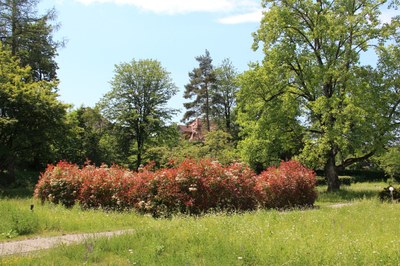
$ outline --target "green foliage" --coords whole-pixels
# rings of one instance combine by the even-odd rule
[[[117,148],[115,144],[114,144],[112,127],[110,122],[102,116],[98,108],[82,107],[71,111],[67,115],[66,123],[67,133],[64,138],[59,140],[57,148],[57,152],[60,158],[82,165],[88,160],[97,165],[104,163],[110,164],[119,161],[119,159],[116,154]]]
[[[57,77],[56,72],[58,68],[55,58],[57,55],[57,48],[63,46],[63,42],[58,42],[53,39],[53,35],[58,26],[50,24],[56,17],[56,13],[54,9],[49,10],[43,15],[38,15],[36,10],[39,0],[0,0],[0,7],[1,12],[0,21],[0,35],[3,46],[9,48],[13,56],[17,56],[20,60],[21,66],[30,66],[31,77],[34,81],[47,80],[47,81],[56,80]]]
[[[394,146],[396,147],[391,147],[382,155],[378,157],[377,157],[379,164],[388,176],[397,180],[398,181],[400,181],[400,146]]]
[[[398,202],[400,199],[400,186],[395,186],[389,185],[391,186],[386,187],[379,193],[379,197],[381,201]]]
[[[12,223],[11,230],[15,232],[16,234],[21,235],[27,235],[37,233],[39,229],[39,220],[36,214],[26,208],[26,210],[16,209],[15,208],[12,212]]]
[[[297,119],[300,115],[299,105],[295,102],[296,96],[288,94],[277,97],[283,94],[283,89],[279,88],[277,84],[283,80],[282,73],[269,66],[260,66],[254,65],[252,71],[247,71],[240,76],[241,88],[237,95],[238,105],[238,123],[243,127],[240,133],[242,139],[239,143],[239,148],[242,159],[249,163],[252,167],[260,171],[273,164],[277,164],[282,160],[287,160],[297,154],[302,146],[302,139],[301,137],[302,127]]]
[[[166,107],[168,100],[176,93],[177,89],[170,77],[170,73],[165,70],[157,60],[133,60],[129,63],[123,63],[115,66],[115,76],[111,82],[112,90],[106,94],[99,104],[100,109],[105,118],[112,122],[115,132],[115,136],[118,142],[120,154],[127,158],[123,163],[132,165],[134,161],[137,169],[142,163],[143,155],[153,139],[163,134],[166,127],[165,123],[176,111]],[[130,156],[135,155],[135,160]]]
[[[66,105],[58,101],[57,94],[53,92],[58,83],[43,81],[35,82],[29,81],[30,67],[24,68],[19,67],[19,62],[12,57],[9,51],[0,48],[0,170],[6,169],[9,175],[13,177],[16,164],[40,162],[44,163],[53,159],[53,148],[56,143],[56,139],[63,135],[64,118],[66,111]]]
[[[146,151],[145,157],[148,162],[152,161],[155,162],[157,167],[169,167],[173,164],[182,162],[187,158],[199,160],[202,159],[207,158],[218,161],[224,165],[239,161],[240,157],[230,134],[221,130],[217,130],[206,133],[204,142],[190,142],[183,138],[179,138],[179,135],[175,135],[175,138],[170,139],[169,144],[154,145]],[[177,133],[176,128],[170,128]]]
[[[237,82],[238,73],[231,61],[227,58],[222,61],[221,65],[214,69],[215,82],[211,88],[211,112],[214,120],[218,125],[218,129],[223,129],[232,134],[235,128],[235,123],[234,108],[236,105],[236,93],[239,89]]]
[[[355,178],[351,176],[339,176],[339,181],[341,185],[349,186],[353,183],[355,182]],[[321,176],[317,176],[317,184],[318,186],[327,185],[326,178]]]
[[[190,81],[185,87],[184,98],[190,100],[193,98],[195,99],[191,102],[184,103],[184,106],[187,110],[184,115],[182,121],[188,121],[193,120],[199,117],[205,115],[206,125],[205,129],[210,132],[211,126],[211,98],[212,96],[211,91],[211,87],[216,81],[215,77],[214,68],[212,64],[212,59],[208,50],[206,50],[205,55],[199,56],[194,59],[199,62],[199,67],[192,70],[189,74]]]
[[[328,190],[339,190],[338,170],[369,158],[383,147],[392,137],[397,124],[399,103],[398,69],[398,52],[395,45],[387,46],[388,41],[398,43],[399,17],[395,18],[391,23],[380,23],[380,9],[386,1],[370,0],[356,5],[355,1],[283,1],[266,0],[262,2],[266,8],[259,29],[254,35],[254,48],[258,48],[262,42],[265,59],[261,65],[255,65],[241,77],[241,90],[238,95],[239,109],[239,123],[243,128],[242,157],[248,161],[258,163],[264,163],[277,156],[276,147],[290,156],[297,153],[299,158],[310,166],[323,168],[328,179]],[[377,68],[360,64],[360,56],[372,46],[377,47],[377,53],[380,59]],[[257,143],[257,147],[252,147],[251,143]]]

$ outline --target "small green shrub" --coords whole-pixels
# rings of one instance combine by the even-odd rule
[[[350,186],[353,181],[353,177],[351,176],[339,176],[339,180],[341,185],[343,185]]]
[[[400,200],[400,189],[399,185],[398,187],[393,186],[389,186],[385,188],[384,189],[384,190],[379,193],[379,196],[380,200],[385,201],[389,201],[393,200],[398,201]],[[393,191],[390,191],[390,187],[394,188],[393,189]]]

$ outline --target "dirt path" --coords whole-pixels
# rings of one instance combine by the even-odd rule
[[[83,242],[88,239],[100,237],[111,237],[124,234],[132,233],[134,230],[122,230],[118,231],[105,232],[93,233],[73,234],[51,237],[42,237],[31,239],[9,242],[0,243],[0,256],[4,256],[35,251],[52,248],[62,244],[67,245]]]

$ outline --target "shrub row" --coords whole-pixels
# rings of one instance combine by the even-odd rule
[[[100,208],[108,210],[119,210],[134,209],[142,213],[150,213],[154,216],[163,216],[178,212],[193,214],[197,214],[213,210],[224,210],[228,211],[251,210],[261,207],[268,208],[280,208],[310,206],[314,203],[317,196],[315,188],[316,181],[315,174],[312,170],[306,168],[296,161],[282,162],[279,167],[271,167],[259,175],[255,174],[250,168],[240,163],[224,166],[217,162],[208,160],[186,160],[176,166],[171,168],[152,171],[146,168],[142,169],[138,172],[133,172],[117,166],[108,167],[104,165],[99,168],[89,164],[81,168],[75,165],[65,162],[60,162],[56,165],[50,165],[40,177],[35,189],[35,198],[70,207],[78,202],[82,208]]]

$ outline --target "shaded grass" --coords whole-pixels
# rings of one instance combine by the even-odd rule
[[[92,265],[258,265],[400,265],[400,260],[399,217],[400,204],[389,204],[370,199],[356,201],[353,205],[336,209],[327,207],[311,210],[301,210],[285,212],[271,211],[259,211],[251,213],[228,215],[218,214],[205,216],[200,218],[190,217],[176,217],[170,220],[156,220],[145,217],[136,217],[138,223],[134,233],[109,239],[103,238],[88,241],[79,245],[58,247],[56,249],[22,257],[14,256],[0,258],[0,264],[11,265],[74,265],[86,263]]]
[[[341,190],[337,192],[333,192],[327,193],[327,186],[319,186],[317,187],[319,194],[317,201],[317,204],[328,204],[337,203],[348,202],[365,199],[369,199],[378,198],[379,192],[389,185],[383,182],[372,182],[370,183],[356,183],[349,186],[341,186]]]

